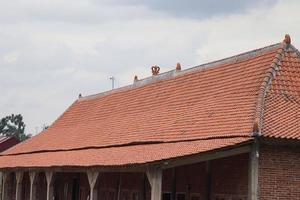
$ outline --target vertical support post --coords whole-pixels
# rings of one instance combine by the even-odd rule
[[[162,196],[162,169],[160,168],[151,167],[153,168],[149,168],[146,173],[147,173],[147,175],[149,182],[151,186],[151,200],[161,200]]]
[[[3,172],[2,179],[2,200],[4,200],[9,199],[8,194],[8,186],[9,188],[8,184],[9,184],[8,182],[9,172]]]
[[[90,196],[89,200],[97,200],[97,188],[95,186],[97,181],[98,175],[99,177],[99,172],[95,171],[88,171],[87,174],[88,179],[90,187]]]
[[[21,200],[22,198],[22,184],[23,176],[23,172],[19,172],[21,171],[15,173],[16,181],[16,193],[15,200]]]
[[[257,139],[256,138],[253,144],[252,143],[251,151],[249,154],[249,165],[248,182],[248,200],[258,200],[258,180],[259,162],[259,144]]]
[[[122,175],[120,172],[119,174],[118,187],[117,200],[120,200],[121,191],[122,179]]]
[[[0,171],[0,200],[2,200],[2,195],[3,181],[3,172]]]
[[[37,173],[35,172],[29,172],[30,182],[30,200],[36,200],[37,184],[36,185]]]
[[[51,171],[46,171],[45,174],[47,182],[47,200],[53,200],[54,196],[54,173]]]

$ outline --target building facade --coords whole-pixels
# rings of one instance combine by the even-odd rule
[[[14,137],[1,136],[0,139],[0,152],[2,152],[6,150],[19,143],[20,141]],[[2,173],[0,173],[0,195],[2,198]]]

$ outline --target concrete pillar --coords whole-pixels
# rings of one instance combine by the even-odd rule
[[[162,194],[162,169],[160,168],[151,167],[153,168],[149,168],[146,173],[150,184],[151,186],[151,200],[161,200]]]
[[[7,172],[3,172],[2,175],[2,200],[7,200],[12,198],[8,197],[8,192],[9,182],[8,178],[9,180],[9,173]]]
[[[259,162],[259,144],[257,139],[256,138],[252,146],[251,151],[249,154],[249,163],[248,188],[248,200],[258,200],[258,180]]]
[[[30,182],[30,200],[37,200],[36,198],[37,186],[37,182],[36,184],[37,179],[37,175],[39,175],[35,172],[29,172]]]
[[[16,181],[16,193],[15,200],[22,200],[22,186],[23,176],[23,172],[17,172],[15,173]]]
[[[47,182],[47,200],[53,200],[54,198],[54,173],[51,171],[46,171],[45,174]]]
[[[97,181],[98,175],[99,177],[99,172],[95,171],[88,171],[87,174],[88,179],[90,187],[90,196],[89,200],[97,200],[97,193],[98,195],[97,188],[95,186]]]

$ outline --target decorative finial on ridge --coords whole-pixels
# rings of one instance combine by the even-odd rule
[[[181,69],[181,64],[179,63],[177,63],[176,68],[177,71],[180,71]]]
[[[288,45],[292,44],[291,43],[291,38],[289,34],[286,34],[285,37],[284,41],[282,41]]]
[[[134,77],[134,82],[137,82],[138,80],[138,76],[136,74]]]
[[[78,96],[78,98],[82,98],[82,94],[80,93]]]
[[[152,72],[152,75],[158,75],[160,70],[160,67],[155,65],[156,66],[152,66],[151,68]]]

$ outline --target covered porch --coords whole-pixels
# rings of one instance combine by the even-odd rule
[[[8,169],[3,172],[3,178],[2,199],[7,200],[116,200],[221,200],[236,200],[257,199],[257,186],[258,178],[257,174],[258,150],[255,144],[253,144],[226,150],[211,152],[143,165],[123,167],[107,167],[103,168],[99,167],[79,168],[63,167],[16,169]]]

